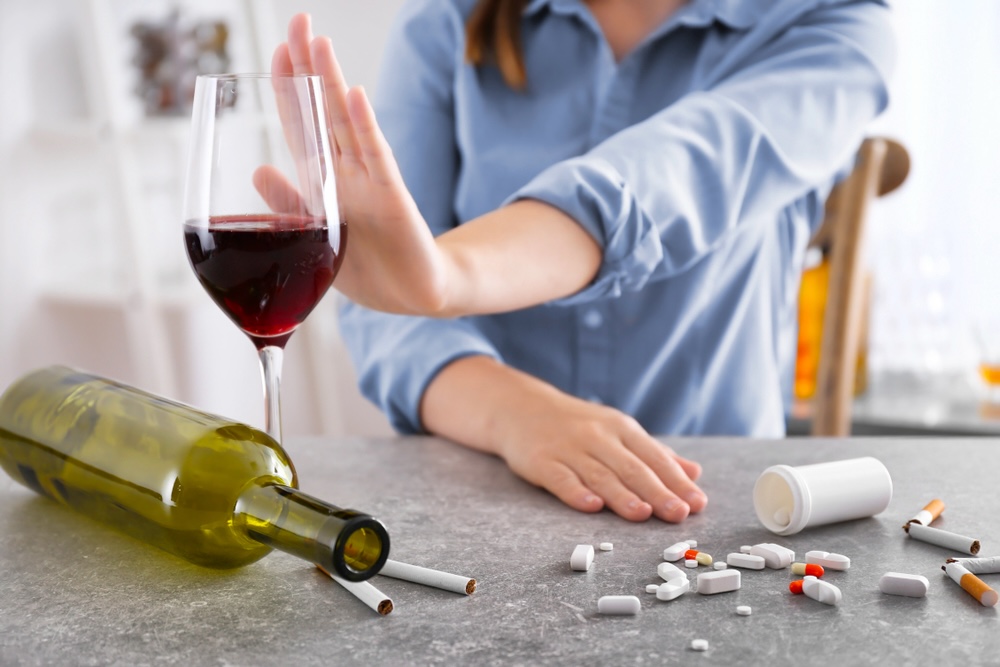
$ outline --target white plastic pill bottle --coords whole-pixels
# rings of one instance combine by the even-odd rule
[[[756,481],[753,492],[753,501],[758,518],[767,529],[779,535],[791,535],[809,527],[874,516],[887,508],[892,496],[892,480],[884,464],[873,457],[860,458],[799,466],[777,465],[766,468]]]

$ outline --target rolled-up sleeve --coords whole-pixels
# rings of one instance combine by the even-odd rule
[[[604,259],[594,283],[559,303],[572,304],[641,289],[647,283],[681,273],[746,225],[775,223],[776,213],[833,177],[852,157],[868,125],[887,104],[887,82],[894,63],[894,46],[888,8],[876,2],[841,2],[810,11],[779,31],[774,26],[782,17],[766,17],[753,29],[768,37],[756,41],[751,33],[704,77],[703,85],[663,110],[601,142],[583,155],[556,163],[539,174],[509,199],[533,198],[551,204],[577,220],[603,247]]]
[[[436,236],[456,225],[453,207],[457,160],[453,113],[453,82],[456,59],[463,56],[458,42],[464,22],[452,4],[436,0],[418,0],[407,3],[396,17],[389,34],[375,99],[376,115],[390,145],[406,148],[395,152],[404,179],[421,212]],[[367,309],[342,299],[339,317],[340,330],[356,371],[362,393],[385,413],[393,427],[401,433],[418,433],[423,430],[418,412],[425,388],[445,365],[459,358],[472,355],[500,356],[492,345],[469,322],[391,315]]]

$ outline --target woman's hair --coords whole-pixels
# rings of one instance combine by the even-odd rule
[[[476,66],[492,63],[498,67],[506,83],[514,89],[521,90],[526,86],[527,79],[521,42],[520,28],[521,16],[529,0],[479,0],[466,24],[466,44],[465,57],[468,62]]]

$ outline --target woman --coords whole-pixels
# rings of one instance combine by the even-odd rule
[[[888,11],[883,2],[855,0],[410,0],[394,22],[380,82],[377,118],[361,89],[347,90],[328,39],[312,37],[307,16],[295,16],[273,62],[274,70],[323,73],[339,152],[338,181],[351,247],[336,286],[353,301],[341,310],[342,332],[358,369],[361,387],[402,432],[429,432],[504,458],[513,471],[583,512],[609,508],[627,519],[678,521],[704,508],[708,499],[695,483],[701,466],[676,455],[649,434],[741,434],[768,437],[783,435],[784,400],[793,367],[795,302],[802,255],[832,184],[847,168],[868,124],[887,104],[886,84],[893,61]]]

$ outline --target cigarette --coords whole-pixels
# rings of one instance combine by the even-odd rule
[[[388,615],[393,609],[393,601],[368,581],[354,582],[347,581],[328,571],[323,567],[317,564],[317,568],[340,585],[370,608],[383,616]]]
[[[388,559],[378,574],[394,578],[408,581],[461,594],[470,595],[476,590],[477,581],[473,579],[428,568],[404,563]]]
[[[973,574],[959,562],[950,562],[942,567],[951,579],[958,584],[984,606],[991,607],[997,605],[1000,595],[982,580]]]
[[[947,563],[958,562],[970,572],[974,574],[993,574],[1000,573],[1000,555],[995,557],[977,558],[963,558],[959,559],[951,558],[947,559]]]
[[[973,555],[978,555],[980,548],[980,541],[975,539],[916,523],[911,523],[904,527],[910,537],[922,541],[956,551]]]
[[[933,499],[920,511],[904,525],[904,531],[910,524],[915,523],[928,526],[941,515],[945,508],[943,501],[939,499]]]

